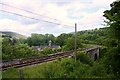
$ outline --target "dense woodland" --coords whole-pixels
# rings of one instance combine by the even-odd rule
[[[112,9],[104,11],[104,15],[103,16],[107,19],[105,22],[108,27],[104,28],[90,30],[80,31],[77,32],[77,49],[79,48],[88,47],[96,45],[98,45],[102,46],[100,50],[100,57],[98,60],[94,61],[92,60],[88,54],[87,56],[85,52],[77,52],[77,60],[78,61],[74,62],[74,58],[64,58],[66,59],[57,58],[59,59],[49,63],[44,63],[44,64],[33,67],[27,67],[23,69],[23,73],[25,78],[72,78],[119,78],[120,76],[120,29],[120,1],[116,2],[112,2],[114,3],[110,4],[111,8]],[[2,56],[3,60],[8,60],[20,58],[27,58],[35,56],[43,56],[55,53],[59,51],[65,51],[74,50],[74,36],[76,36],[72,33],[67,33],[69,34],[63,33],[56,37],[54,35],[50,34],[44,34],[46,35],[40,34],[35,33],[30,35],[32,36],[25,39],[19,39],[8,37],[3,36],[2,45]],[[32,49],[32,46],[47,45],[51,39],[52,42],[52,45],[60,45],[60,48],[55,50],[54,50],[50,48],[46,48],[42,51],[39,51]],[[12,77],[19,78],[19,73],[17,69],[12,68],[4,72],[3,73],[3,77]],[[33,73],[35,74],[31,74],[31,72]]]

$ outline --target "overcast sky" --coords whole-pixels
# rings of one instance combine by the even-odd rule
[[[109,6],[114,0],[1,0],[0,3],[2,3],[6,4],[22,9],[36,13],[37,13],[43,16],[41,16],[35,15],[18,9],[8,6],[2,5],[0,4],[0,10],[2,10],[10,12],[19,14],[37,19],[41,20],[39,21],[33,20],[28,18],[22,17],[15,15],[7,13],[0,11],[0,31],[11,31],[20,33],[27,36],[30,36],[31,33],[35,33],[44,34],[48,33],[53,34],[56,36],[57,36],[62,33],[66,33],[73,32],[74,30],[74,23],[78,23],[77,24],[78,31],[103,27],[105,27],[101,24],[103,24],[103,19],[104,19],[102,15],[105,10],[110,9],[110,6]],[[57,25],[52,23],[44,22],[45,21],[53,22],[58,23],[62,25]],[[66,25],[71,25],[69,26],[64,26]]]

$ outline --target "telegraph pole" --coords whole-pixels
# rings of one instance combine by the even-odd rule
[[[76,56],[77,52],[76,47],[76,42],[77,38],[76,40],[77,36],[77,23],[75,23],[75,54],[74,52],[75,61],[76,63]]]

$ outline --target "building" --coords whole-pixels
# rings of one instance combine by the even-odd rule
[[[61,47],[58,45],[52,45],[52,41],[50,40],[48,45],[43,45],[37,46],[33,46],[32,45],[33,49],[40,51],[44,49],[44,48],[48,48],[57,49]]]

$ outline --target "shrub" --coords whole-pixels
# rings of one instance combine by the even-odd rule
[[[86,64],[93,65],[93,60],[90,56],[90,55],[84,52],[78,51],[76,55],[76,59],[81,61],[81,62]]]

